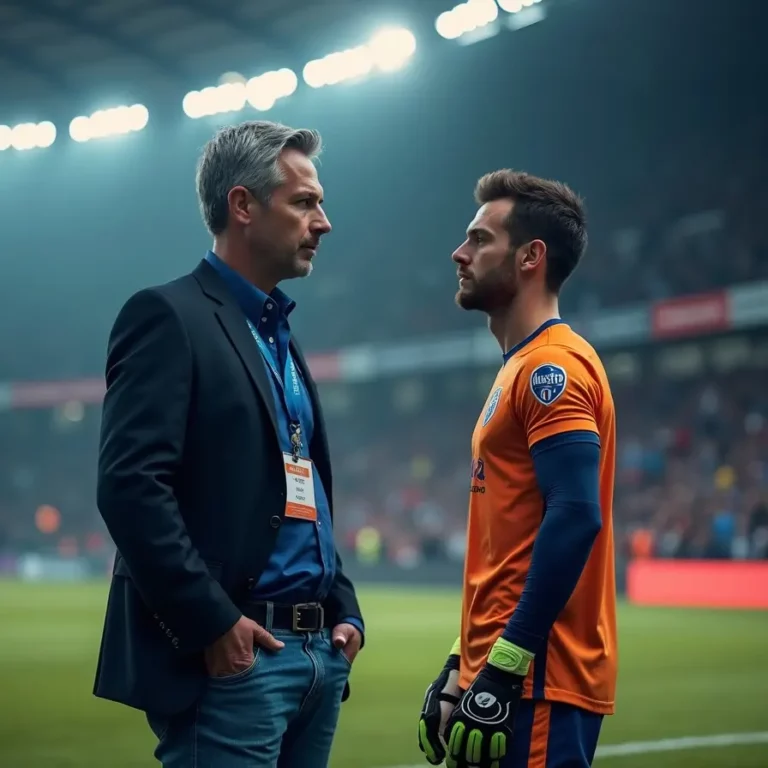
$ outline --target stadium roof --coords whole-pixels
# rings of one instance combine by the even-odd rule
[[[80,99],[94,92],[103,97],[108,89],[141,89],[150,81],[155,88],[171,87],[176,90],[213,83],[225,72],[234,71],[250,76],[280,66],[300,66],[312,55],[340,48],[351,31],[350,25],[389,20],[394,5],[399,20],[408,22],[401,11],[413,3],[403,2],[386,3],[347,0],[0,0],[0,104],[13,105]],[[429,14],[433,8],[441,10],[452,3],[428,1],[421,3],[418,11]],[[321,43],[327,50],[316,50]]]

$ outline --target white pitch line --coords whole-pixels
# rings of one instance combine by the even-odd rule
[[[724,747],[742,745],[768,744],[768,731],[761,732],[722,734],[702,736],[674,738],[651,741],[630,742],[622,744],[599,746],[596,757],[616,757],[643,754]]]
[[[650,741],[629,742],[621,744],[598,746],[596,759],[628,756],[664,752],[671,752],[695,749],[705,749],[744,745],[768,744],[768,731],[722,734],[707,736],[697,736],[674,738]],[[429,764],[425,762],[411,765],[392,766],[389,768],[422,768]]]

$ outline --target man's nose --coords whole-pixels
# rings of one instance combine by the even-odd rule
[[[313,223],[313,231],[319,234],[327,234],[332,230],[332,226],[327,216],[323,210]]]
[[[451,259],[456,263],[460,265],[465,265],[469,263],[469,259],[467,254],[463,247],[463,244],[453,252]]]

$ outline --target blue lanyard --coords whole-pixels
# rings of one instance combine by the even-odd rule
[[[298,371],[289,349],[287,352],[286,373],[290,372],[291,386],[287,391],[285,384],[284,377],[279,374],[273,355],[250,320],[247,320],[250,331],[263,357],[269,368],[278,387],[290,419],[289,426],[289,437],[292,448],[292,458],[297,462],[302,448],[302,433],[300,417],[301,393],[301,386]]]

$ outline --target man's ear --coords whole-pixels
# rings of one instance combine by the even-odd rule
[[[229,214],[228,218],[246,226],[250,224],[252,218],[251,205],[254,200],[250,192],[244,186],[235,186],[229,192],[227,197]]]
[[[545,262],[547,250],[546,244],[541,240],[537,239],[529,242],[521,246],[520,269],[523,271],[532,271],[537,269]]]

